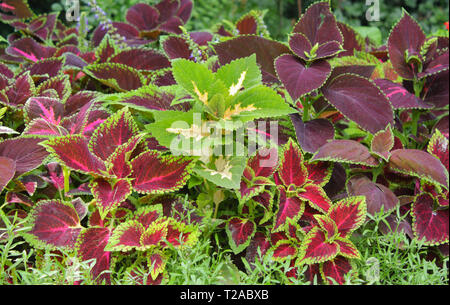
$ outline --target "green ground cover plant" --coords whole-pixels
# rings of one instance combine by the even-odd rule
[[[332,284],[448,284],[449,209],[448,106],[448,30],[427,34],[405,9],[391,28],[385,44],[361,35],[349,25],[337,19],[328,0],[311,3],[283,39],[272,37],[265,22],[266,12],[252,10],[233,20],[223,20],[210,29],[193,30],[188,25],[196,5],[190,0],[166,0],[143,3],[134,2],[112,20],[95,0],[85,1],[98,23],[91,29],[89,10],[80,10],[77,22],[65,22],[58,11],[37,15],[25,0],[0,2],[0,20],[15,30],[0,42],[0,284],[168,285],[257,284],[273,285]]]

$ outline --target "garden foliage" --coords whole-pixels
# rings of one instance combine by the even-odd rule
[[[28,229],[22,236],[38,253],[66,251],[81,260],[96,259],[90,274],[100,283],[114,283],[114,271],[125,270],[143,284],[161,284],[171,275],[164,271],[176,250],[189,250],[202,235],[231,250],[236,266],[245,258],[250,265],[270,254],[273,261],[287,264],[286,277],[343,284],[352,273],[354,262],[362,257],[352,241],[360,226],[376,213],[400,209],[402,220],[389,216],[390,231],[399,230],[428,246],[430,255],[448,256],[449,228],[448,90],[449,36],[427,36],[406,10],[391,30],[386,46],[375,45],[335,18],[327,1],[312,4],[299,19],[284,43],[271,39],[259,12],[252,11],[233,23],[224,23],[216,31],[187,32],[183,26],[188,22],[194,5],[191,0],[164,0],[153,6],[141,3],[129,8],[122,22],[101,23],[92,33],[86,33],[84,14],[76,26],[65,25],[56,13],[36,16],[25,0],[0,2],[0,20],[16,29],[0,48],[0,137],[0,192],[4,216],[26,219]],[[144,269],[150,276],[141,276]]]

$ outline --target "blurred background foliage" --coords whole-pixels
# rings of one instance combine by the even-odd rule
[[[375,40],[384,43],[392,27],[401,16],[403,7],[421,24],[424,31],[428,34],[445,29],[444,24],[449,18],[449,0],[379,0],[380,10],[380,22],[368,22],[366,18],[366,12],[371,5],[366,5],[366,0],[330,0],[338,20],[355,27],[376,27],[378,30],[371,32],[376,36]],[[187,25],[187,30],[209,30],[224,19],[233,22],[237,21],[241,16],[253,9],[267,12],[264,19],[273,38],[280,40],[286,40],[288,35],[299,16],[298,6],[302,6],[302,11],[317,0],[194,0],[194,8],[191,20]],[[124,21],[127,8],[139,2],[154,4],[160,0],[96,0],[101,8],[107,13],[109,18],[115,21]],[[29,4],[36,13],[46,13],[50,11],[61,11],[60,18],[64,19],[66,0],[29,0]],[[98,24],[98,20],[93,13],[89,13],[89,23],[92,29]],[[0,23],[1,34],[6,37],[11,28]],[[88,0],[79,0],[82,6],[81,10],[89,12]],[[367,29],[361,28],[362,32]]]

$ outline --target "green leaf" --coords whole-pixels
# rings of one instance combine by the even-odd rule
[[[218,186],[223,187],[229,189],[238,189],[240,185],[241,178],[246,164],[246,157],[233,157],[227,158],[220,155],[214,162],[214,164],[208,167],[204,165],[197,165],[193,171],[200,176],[212,182]]]
[[[221,80],[229,89],[229,93],[241,83],[241,87],[248,89],[256,85],[261,84],[262,80],[262,75],[256,61],[256,55],[254,54],[248,57],[235,60],[226,65],[219,68],[216,73],[216,77]],[[244,76],[242,79],[242,74]]]

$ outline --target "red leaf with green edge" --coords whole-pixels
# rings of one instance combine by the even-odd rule
[[[334,239],[338,233],[338,229],[336,224],[329,216],[325,215],[316,214],[314,217],[322,230],[324,231],[325,235],[327,241],[334,241]]]
[[[32,235],[32,240],[37,242],[38,248],[49,246],[53,248],[57,247],[68,248],[73,248],[79,234],[82,229],[77,211],[73,208],[72,204],[62,202],[58,200],[42,200],[36,204],[30,214],[31,215],[30,220],[32,227],[30,232],[28,233]]]
[[[79,112],[81,108],[82,108],[95,100],[95,98],[99,97],[101,93],[94,91],[81,90],[74,94],[72,94],[64,104],[65,114],[66,116],[70,116]]]
[[[59,99],[44,97],[33,97],[28,100],[24,106],[25,116],[30,121],[34,119],[39,118],[43,119],[48,122],[58,126],[64,114],[64,105],[58,101]]]
[[[426,37],[418,23],[404,10],[401,18],[394,27],[391,32],[388,39],[388,48],[390,60],[396,72],[402,77],[406,79],[413,79],[420,72],[418,67],[422,65],[420,52],[423,45],[425,43]]]
[[[347,192],[349,196],[364,196],[366,199],[367,211],[370,215],[374,215],[380,212],[382,208],[384,212],[392,211],[394,209],[400,204],[399,200],[395,194],[390,189],[385,186],[381,184],[372,182],[370,179],[365,176],[360,175],[354,176],[347,181]]]
[[[158,25],[158,21],[160,13],[157,9],[147,4],[143,3],[139,3],[134,5],[127,10],[126,16],[126,20],[131,24],[141,31],[150,31],[155,29]]]
[[[384,93],[388,98],[394,109],[428,109],[433,108],[433,104],[426,103],[421,99],[417,97],[413,94],[407,91],[401,84],[395,83],[387,79],[376,79],[374,82]]]
[[[102,160],[106,161],[114,152],[121,145],[125,144],[138,134],[138,128],[131,114],[127,108],[124,108],[111,116],[98,127],[94,132],[89,142],[89,148],[93,154]]]
[[[276,169],[278,165],[278,150],[275,148],[268,149],[266,148],[262,148],[257,151],[253,156],[251,156],[247,162],[247,166],[252,169],[255,177],[265,177],[267,178],[272,176]]]
[[[123,64],[111,63],[102,63],[86,66],[83,70],[85,73],[104,84],[118,91],[123,92],[137,89],[145,85],[145,81],[143,75],[137,70]]]
[[[389,125],[386,129],[378,132],[373,136],[371,143],[370,150],[377,155],[381,157],[386,161],[388,161],[390,156],[390,152],[391,150],[394,146],[394,136],[392,132],[392,130],[390,126]]]
[[[308,162],[305,164],[308,172],[308,180],[317,185],[322,187],[327,184],[330,180],[333,171],[334,165],[332,162],[327,162],[319,161],[317,162]]]
[[[140,209],[134,213],[135,217],[133,218],[144,226],[144,228],[148,228],[151,224],[162,217],[163,217],[162,213],[162,209],[160,205],[154,205],[150,206],[146,206]]]
[[[61,76],[57,76],[49,79],[45,81],[38,86],[36,90],[36,95],[40,95],[47,90],[52,89],[54,89],[62,103],[64,103],[68,99],[71,94],[72,90],[71,89],[70,79],[68,75],[63,75]]]
[[[444,108],[448,105],[449,101],[449,92],[448,88],[449,78],[449,70],[445,70],[435,75],[428,76],[425,80],[424,89],[422,92],[422,98],[426,103],[434,105],[437,108]]]
[[[98,284],[103,283],[110,284],[111,282],[110,276],[111,260],[111,252],[105,250],[106,247],[110,239],[111,234],[110,229],[99,227],[92,227],[83,230],[78,238],[77,245],[77,249],[78,257],[83,261],[94,259],[96,260],[95,264],[91,270],[91,274]]]
[[[15,18],[13,19],[22,19],[29,18],[33,17],[34,13],[33,12],[30,8],[26,0],[3,0],[3,2],[0,6],[1,10],[7,12],[11,12]],[[3,21],[7,21],[4,18],[7,16],[12,16],[10,15],[6,15],[2,14],[1,16]],[[8,19],[10,18],[5,18]]]
[[[17,178],[22,175],[40,166],[45,159],[48,155],[47,151],[40,144],[42,140],[34,138],[27,138],[15,137],[17,138],[8,139],[0,142],[0,156],[2,157],[11,159],[15,161],[15,173],[14,178]]]
[[[263,76],[263,80],[266,82],[278,82],[277,74],[275,70],[274,63],[275,59],[281,55],[291,52],[287,46],[279,42],[255,35],[242,36],[216,44],[213,47],[218,55],[220,64],[223,65],[227,64],[236,59],[243,58],[256,54],[256,59],[258,64],[261,68]]]
[[[428,193],[423,193],[418,195],[417,195],[412,205],[413,231],[417,239],[422,241],[427,245],[438,245],[448,243],[449,239],[449,209],[434,209],[434,198]]]
[[[147,265],[149,266],[150,270],[150,275],[153,281],[157,279],[160,274],[162,274],[165,268],[168,258],[168,257],[161,252],[157,251],[159,252],[150,252],[147,256]]]
[[[246,202],[253,197],[258,195],[263,192],[265,187],[262,185],[254,185],[250,182],[247,182],[243,180],[241,180],[240,185],[240,189],[236,190],[236,194],[240,203],[244,203]]]
[[[67,136],[51,139],[43,143],[43,144],[52,155],[62,163],[68,167],[76,171],[80,171],[86,173],[94,173],[101,174],[106,171],[105,164],[89,151],[87,139],[81,135],[67,135]]]
[[[427,146],[427,152],[436,157],[440,160],[442,164],[446,167],[447,171],[449,171],[449,140],[438,130],[440,129],[435,129],[435,131]]]
[[[47,138],[47,137],[52,136],[58,137],[67,135],[68,134],[67,130],[63,127],[51,123],[44,119],[35,119],[31,121],[25,129],[22,134],[25,135],[43,136]]]
[[[439,53],[443,51],[441,51],[438,53],[432,55],[428,55],[428,53],[425,55],[426,61],[424,65],[425,67],[423,72],[418,73],[418,77],[421,79],[431,76],[443,71],[448,71],[449,67],[449,54],[448,50],[440,54]],[[432,57],[428,60],[427,56],[428,56]]]
[[[331,200],[330,200],[321,186],[314,184],[305,184],[301,189],[297,189],[297,194],[296,192],[297,197],[308,202],[313,208],[326,213],[329,209],[332,204]]]
[[[55,28],[57,19],[59,14],[59,12],[54,12],[56,13],[51,13],[47,15],[38,16],[36,19],[34,19],[28,24],[27,31],[32,33],[32,35],[39,38],[43,41],[47,41],[49,39]]]
[[[95,50],[96,63],[103,63],[107,62],[109,58],[116,54],[119,50],[119,49],[117,45],[113,39],[111,38],[109,34],[106,34],[103,38],[100,44]]]
[[[170,36],[163,41],[163,48],[167,56],[171,59],[182,58],[187,59],[191,59],[192,55],[192,52],[189,45],[185,39],[181,37],[175,36]]]
[[[113,56],[108,61],[112,63],[117,63],[126,65],[138,70],[143,71],[151,71],[158,70],[170,67],[170,62],[166,56],[158,52],[153,49],[134,48],[120,51],[119,53]]]
[[[276,213],[274,219],[274,224],[271,232],[277,232],[285,229],[288,221],[289,220],[297,221],[302,216],[305,206],[303,202],[299,198],[295,197],[287,197],[286,191],[282,188],[279,188],[279,200]]]
[[[236,28],[238,35],[253,35],[257,34],[258,26],[258,21],[255,16],[251,15],[251,13],[250,13],[246,15],[245,15],[239,19],[236,23]]]
[[[289,44],[290,48],[294,53],[296,55],[306,61],[308,61],[309,57],[305,54],[310,52],[312,47],[311,43],[305,35],[300,33],[294,33],[289,36]]]
[[[318,43],[319,45],[330,41],[335,41],[341,44],[343,40],[342,34],[339,30],[335,17],[332,13],[328,2],[322,1],[324,2],[318,2],[310,6],[301,17],[295,26],[294,25],[293,33],[301,33],[310,41],[312,45]]]
[[[179,3],[178,11],[177,12],[177,16],[180,17],[183,22],[183,23],[187,23],[191,16],[192,8],[193,8],[193,4],[192,0],[180,0]]]
[[[363,45],[359,38],[360,38],[359,34],[352,28],[348,25],[341,22],[337,22],[337,25],[343,37],[343,49],[346,51],[344,52],[339,53],[338,57],[349,56],[354,56],[354,52],[355,48],[358,51],[362,51]]]
[[[340,250],[339,254],[347,258],[352,259],[360,259],[360,254],[358,250],[355,246],[350,240],[343,238],[338,237],[334,240],[339,246]]]
[[[345,238],[362,225],[366,218],[366,201],[365,197],[361,196],[356,196],[354,197],[348,197],[339,201],[331,206],[331,207],[327,214],[336,224],[339,232],[339,236]]]
[[[64,59],[61,57],[59,58],[50,58],[39,60],[40,61],[34,63],[26,69],[32,77],[36,78],[41,77],[44,79],[55,77],[57,76],[63,67],[64,63]]]
[[[120,251],[125,252],[134,249],[141,249],[141,238],[145,230],[144,226],[139,222],[135,220],[129,220],[129,221],[122,223],[113,231],[106,249],[109,251]]]
[[[329,141],[334,139],[335,135],[335,131],[333,125],[329,120],[325,119],[316,119],[305,122],[303,122],[301,116],[298,114],[291,114],[290,117],[295,129],[297,140],[303,151],[311,153],[315,153],[318,149]]]
[[[189,103],[182,103],[171,105],[175,98],[174,95],[163,91],[153,86],[146,86],[134,91],[132,91],[117,95],[115,99],[111,99],[106,101],[106,103],[111,104],[115,104],[125,106],[141,111],[145,112],[157,110],[157,111],[174,110],[187,112],[191,107]]]
[[[148,194],[164,193],[165,192],[175,191],[183,187],[189,178],[191,170],[193,165],[192,160],[188,160],[182,157],[162,156],[157,152],[153,151],[149,151],[143,153],[131,161],[133,171],[130,177],[132,180],[133,188],[138,192]]]
[[[330,75],[332,69],[329,63],[325,60],[318,60],[308,65],[302,60],[290,54],[286,54],[278,57],[275,62],[275,66],[278,77],[291,97],[294,101],[303,96],[321,87],[326,81]]]
[[[0,63],[0,74],[8,79],[10,79],[14,77],[14,72],[10,70],[10,69],[6,64]]]
[[[252,220],[239,218],[240,217],[231,217],[227,222],[226,227],[226,231],[228,238],[230,247],[236,255],[246,249],[254,235],[256,231],[256,225]]]
[[[14,160],[6,157],[0,156],[0,194],[4,188],[14,176],[16,171],[16,164]]]
[[[288,259],[292,258],[296,256],[298,250],[297,249],[291,242],[282,240],[284,241],[282,241],[278,242],[272,249],[273,253],[272,259],[276,261],[284,261]]]
[[[346,257],[339,256],[331,260],[323,263],[320,267],[320,272],[325,281],[329,284],[334,284],[334,282],[328,278],[332,278],[337,284],[341,285],[345,283],[345,275],[349,273],[352,269],[350,262]]]
[[[280,164],[277,172],[282,182],[285,186],[289,186],[292,184],[298,187],[303,186],[307,180],[308,174],[306,167],[304,164],[304,159],[302,151],[294,141],[291,139],[283,146],[282,154],[280,160]]]
[[[36,62],[43,59],[50,58],[56,52],[56,48],[50,47],[45,46],[37,42],[31,37],[26,37],[14,41],[5,50],[8,55],[20,57],[24,58],[32,62]]]
[[[115,209],[131,194],[132,190],[131,184],[128,180],[122,179],[111,183],[111,182],[102,178],[97,178],[92,181],[90,185],[92,193],[94,197],[102,219],[107,215],[107,213]]]
[[[163,241],[163,239],[168,237],[168,223],[166,222],[153,222],[143,233],[141,237],[140,242],[142,249],[150,249],[159,246]]]
[[[329,260],[335,257],[339,252],[339,248],[338,244],[334,242],[332,243],[327,242],[326,239],[325,233],[318,228],[320,227],[313,227],[308,233],[303,241],[300,251],[300,259],[299,263],[304,264],[321,263]]]
[[[322,280],[320,272],[320,264],[308,264],[305,272],[305,276],[306,280],[308,280],[310,284],[314,284],[316,283],[321,284]]]
[[[139,31],[134,26],[124,22],[111,22],[111,24],[117,34],[125,38],[125,42],[129,45],[139,45],[148,43],[151,41],[140,39],[139,35]],[[94,31],[92,35],[91,41],[94,47],[98,47],[104,37],[108,32],[108,27],[104,24],[100,24]]]
[[[347,118],[358,124],[361,128],[374,134],[380,130],[384,130],[389,124],[394,125],[394,115],[392,107],[388,99],[380,89],[376,86],[374,82],[361,76],[353,74],[341,74],[327,82],[321,89],[325,99]]]
[[[137,147],[141,141],[143,137],[142,135],[137,135],[130,139],[128,142],[117,147],[112,155],[107,159],[108,167],[108,173],[117,177],[118,178],[125,178],[130,175],[132,170],[131,165],[130,159],[133,152]]]
[[[23,106],[30,97],[34,95],[35,90],[35,86],[33,80],[28,72],[23,74],[16,79],[14,84],[10,86],[5,88],[4,90],[0,91],[0,103],[4,104],[8,106],[15,107],[15,108]]]
[[[427,152],[415,149],[398,149],[391,152],[391,156],[389,162],[389,169],[393,171],[420,178],[434,184],[438,184],[448,189],[449,175],[444,165],[436,158]]]
[[[258,248],[261,254],[261,258],[265,255],[267,251],[270,247],[270,243],[268,238],[261,232],[256,232],[247,248],[246,249],[246,253],[245,257],[248,262],[250,263],[250,267],[254,269],[255,268],[253,263],[258,259],[260,258],[258,254]]]
[[[349,140],[333,140],[320,147],[319,149],[310,160],[311,162],[319,160],[322,161],[332,161],[344,163],[364,165],[366,166],[375,167],[378,165],[378,161],[371,155],[369,149],[365,146],[357,141]]]
[[[168,243],[175,247],[192,247],[197,242],[199,233],[196,226],[188,225],[182,222],[179,222],[173,219],[169,218],[167,235],[166,239]],[[164,241],[163,247],[167,247],[167,245]]]

